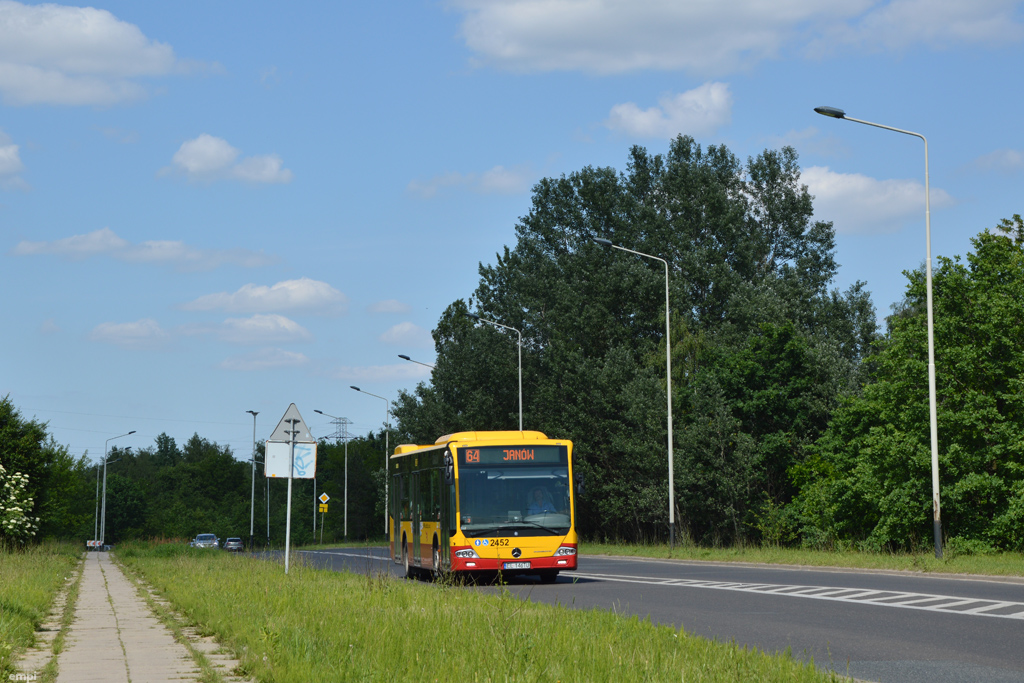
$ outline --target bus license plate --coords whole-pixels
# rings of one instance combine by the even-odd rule
[[[531,565],[530,561],[523,561],[519,562],[505,562],[502,567],[507,570],[514,569],[530,569]]]

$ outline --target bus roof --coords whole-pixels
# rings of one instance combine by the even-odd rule
[[[397,457],[419,450],[436,448],[452,442],[513,442],[518,443],[526,441],[541,441],[549,439],[544,433],[537,431],[468,431],[445,435],[437,439],[435,443],[431,445],[401,444],[395,447],[392,457]]]
[[[517,441],[547,440],[547,435],[538,431],[472,431],[468,432],[460,432],[446,435],[438,438],[434,444],[442,444],[457,441]]]

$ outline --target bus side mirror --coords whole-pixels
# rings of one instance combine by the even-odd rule
[[[575,477],[577,495],[582,496],[585,494],[584,478],[582,473],[576,472]]]
[[[446,450],[444,454],[444,469],[445,483],[451,486],[454,482],[454,463],[452,455],[450,451]]]

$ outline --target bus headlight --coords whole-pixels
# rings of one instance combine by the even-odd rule
[[[455,556],[459,558],[477,558],[479,557],[475,551],[471,549],[463,549],[455,552]]]
[[[554,555],[555,557],[562,556],[567,556],[576,555],[578,549],[574,548],[565,546],[561,546],[555,551]]]

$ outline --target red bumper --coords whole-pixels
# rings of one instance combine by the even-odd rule
[[[552,556],[542,557],[520,558],[507,557],[501,558],[462,558],[455,555],[456,551],[472,549],[471,547],[452,547],[451,552],[451,570],[456,571],[511,571],[525,573],[540,570],[557,570],[561,571],[577,569],[577,555]],[[530,562],[530,568],[505,569],[505,563]]]

